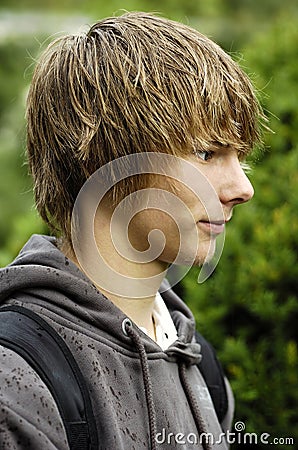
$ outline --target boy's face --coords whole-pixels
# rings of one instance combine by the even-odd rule
[[[156,246],[157,260],[164,263],[170,263],[174,262],[181,265],[201,265],[214,255],[216,237],[224,232],[226,223],[231,219],[234,206],[246,202],[252,198],[254,192],[251,184],[243,170],[239,161],[237,151],[229,147],[216,146],[209,151],[197,152],[184,159],[195,167],[198,171],[188,170],[189,165],[183,165],[177,170],[184,171],[183,179],[188,176],[189,186],[195,186],[201,194],[197,195],[186,185],[180,182],[181,178],[179,171],[175,178],[158,175],[154,184],[150,189],[155,196],[154,207],[149,205],[136,214],[131,221],[128,228],[128,235],[133,247],[142,252],[149,249],[148,237],[151,230],[160,230],[161,233],[151,234],[150,245],[154,255]],[[164,248],[161,252],[157,249]]]
[[[182,159],[163,153],[144,153],[134,154],[113,161],[111,165],[102,166],[88,181],[79,194],[74,210],[75,223],[73,244],[77,260],[84,271],[99,288],[111,293],[129,298],[149,297],[155,294],[167,270],[169,264],[191,267],[209,262],[215,253],[216,238],[221,235],[224,239],[225,224],[231,219],[234,206],[249,201],[254,192],[251,184],[243,170],[236,149],[213,144],[211,151],[198,151]],[[108,193],[113,184],[121,180],[129,181],[129,177],[136,176],[144,177],[146,187],[135,190],[115,205]],[[110,177],[112,167],[112,173],[116,177]]]

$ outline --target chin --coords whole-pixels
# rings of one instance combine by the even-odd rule
[[[203,264],[207,264],[211,262],[214,256],[216,247],[216,243],[215,238],[214,240],[210,240],[209,243],[206,243],[202,244],[198,250],[198,254],[193,263],[193,266],[202,266]]]
[[[179,254],[174,254],[171,252],[164,252],[159,259],[161,261],[167,264],[172,264],[191,267],[194,266],[202,266],[202,265],[210,262],[214,256],[215,253],[216,243],[215,239],[202,242],[198,247],[195,255],[193,249],[194,248],[180,249]]]

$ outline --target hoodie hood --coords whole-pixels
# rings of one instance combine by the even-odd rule
[[[127,344],[129,340],[126,335],[122,333],[122,323],[126,318],[125,314],[100,292],[77,266],[58,249],[56,238],[42,235],[33,235],[20,252],[16,259],[8,266],[0,271],[0,305],[5,304],[8,299],[18,297],[22,292],[39,298],[39,305],[44,305],[49,309],[63,317],[73,315],[91,325],[103,330],[109,330],[111,337]],[[200,346],[192,342],[195,329],[195,323],[192,313],[182,300],[171,290],[168,281],[163,281],[163,291],[166,285],[169,289],[162,293],[163,300],[168,308],[176,327],[179,339],[166,352],[172,356],[176,355],[185,360],[189,364],[197,364],[200,360]],[[146,351],[157,351],[155,343],[144,335]]]

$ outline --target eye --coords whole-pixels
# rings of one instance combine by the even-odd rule
[[[211,159],[213,156],[214,152],[212,151],[198,150],[194,150],[194,152],[193,152],[195,156],[203,160],[203,161],[207,161]]]

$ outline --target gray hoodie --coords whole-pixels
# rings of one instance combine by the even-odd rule
[[[0,305],[9,304],[21,305],[36,312],[53,326],[66,342],[76,359],[85,378],[90,394],[99,436],[99,449],[117,450],[150,449],[150,441],[155,440],[158,449],[201,449],[200,434],[204,425],[203,431],[210,433],[209,442],[217,442],[211,448],[224,449],[228,446],[220,434],[231,426],[233,403],[228,383],[230,402],[229,410],[223,423],[219,424],[204,381],[196,365],[200,359],[200,346],[193,342],[195,326],[193,315],[181,299],[170,289],[162,294],[177,330],[178,340],[164,351],[133,323],[132,332],[127,333],[123,325],[127,318],[114,304],[98,291],[80,270],[58,250],[55,239],[45,236],[33,235],[13,263],[0,271]],[[61,450],[68,449],[64,427],[56,405],[49,390],[36,373],[22,358],[12,351],[0,346],[0,449]],[[150,436],[149,421],[155,422],[156,436]],[[152,408],[148,407],[148,394],[151,399]],[[144,374],[144,363],[147,368]]]

